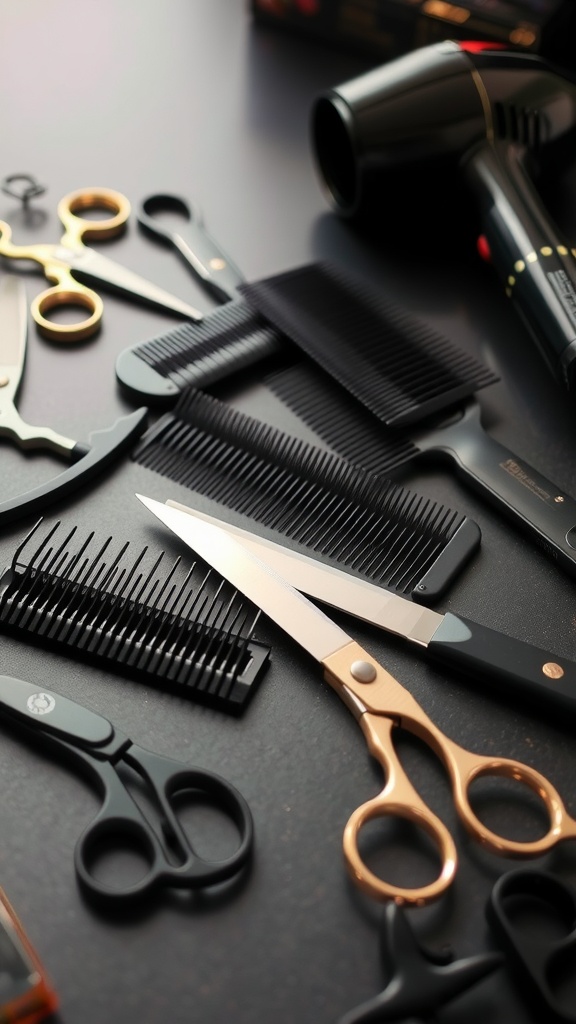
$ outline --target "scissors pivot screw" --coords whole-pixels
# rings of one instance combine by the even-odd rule
[[[363,683],[371,683],[376,677],[377,671],[374,665],[369,662],[361,660],[357,660],[352,663],[350,667],[350,671],[353,678],[357,681]]]

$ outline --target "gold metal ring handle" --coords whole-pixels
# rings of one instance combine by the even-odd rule
[[[31,310],[32,316],[42,334],[52,340],[63,342],[73,342],[83,340],[93,335],[98,328],[103,315],[103,304],[98,294],[91,290],[75,284],[73,288],[67,289],[59,285],[44,291],[31,302]],[[47,318],[44,314],[60,306],[83,306],[89,311],[89,315],[83,320],[72,323],[58,323]]]
[[[106,239],[116,236],[124,229],[131,211],[130,201],[123,194],[115,190],[103,188],[84,188],[69,193],[61,199],[58,205],[58,214],[65,229],[65,234],[61,240],[63,245],[73,246],[79,244],[81,240]],[[110,210],[112,216],[96,220],[88,220],[78,214],[89,209],[99,209]]]
[[[551,782],[535,769],[523,763],[504,758],[483,757],[456,747],[457,761],[456,770],[447,758],[446,763],[452,777],[454,799],[459,816],[467,831],[488,850],[501,855],[525,857],[542,855],[562,841],[576,838],[576,821],[569,815],[559,794]],[[545,834],[536,840],[520,841],[509,839],[492,831],[477,816],[471,806],[469,795],[470,787],[474,781],[492,776],[498,776],[514,780],[534,793],[539,799],[547,813],[548,828]]]
[[[457,855],[454,841],[444,824],[424,807],[387,798],[382,795],[364,803],[352,813],[344,831],[343,846],[346,865],[354,881],[363,892],[378,901],[391,900],[401,905],[423,906],[439,898],[452,883],[457,869]],[[424,886],[410,888],[386,882],[367,867],[360,853],[358,843],[361,830],[369,821],[387,816],[411,821],[430,836],[438,850],[442,865],[440,873],[434,881]]]
[[[359,722],[371,753],[383,768],[386,780],[383,791],[359,807],[352,813],[344,831],[343,844],[345,861],[350,874],[360,889],[375,899],[382,901],[390,899],[401,905],[422,906],[435,900],[442,895],[453,881],[457,868],[457,854],[454,841],[448,829],[424,802],[412,785],[398,758],[393,745],[392,734],[395,727],[394,718],[366,713],[360,716]],[[441,861],[440,873],[433,882],[421,887],[397,886],[384,880],[369,869],[361,855],[358,842],[361,830],[369,821],[385,817],[405,819],[413,823],[431,838]]]

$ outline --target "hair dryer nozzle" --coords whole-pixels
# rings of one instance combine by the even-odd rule
[[[485,116],[481,98],[472,78],[474,68],[465,52],[455,43],[450,41],[416,51],[382,66],[318,97],[312,113],[312,147],[320,177],[327,190],[330,202],[344,215],[354,215],[361,208],[366,180],[385,171],[412,165],[418,161],[452,161],[486,133]]]

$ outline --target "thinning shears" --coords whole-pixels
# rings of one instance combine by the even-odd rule
[[[450,778],[455,808],[468,833],[487,850],[505,856],[540,856],[563,840],[576,839],[576,821],[568,813],[558,792],[547,778],[532,767],[512,759],[477,754],[460,747],[438,728],[408,691],[357,642],[259,558],[254,557],[232,534],[179,508],[137,494],[145,506],[168,528],[299,643],[323,668],[325,678],[359,722],[370,751],[383,768],[386,778],[382,792],[355,809],[345,827],[343,843],[346,864],[355,883],[367,894],[379,900],[392,899],[399,904],[422,905],[439,897],[453,881],[457,867],[456,845],[448,829],[416,792],[395,751],[393,736],[394,728],[402,728],[420,738],[442,760]],[[359,834],[368,822],[383,817],[400,818],[412,822],[432,839],[440,855],[441,869],[437,878],[427,885],[411,888],[386,882],[368,867],[359,848]],[[498,834],[486,826],[475,813],[468,796],[473,781],[486,776],[500,776],[520,782],[541,800],[548,816],[548,831],[536,840],[517,841]]]
[[[202,319],[202,314],[198,310],[86,245],[84,241],[109,239],[119,234],[125,227],[131,208],[128,199],[118,191],[102,188],[85,188],[70,193],[63,197],[58,204],[58,214],[65,230],[58,244],[15,245],[12,241],[12,230],[6,222],[0,220],[0,256],[20,260],[31,260],[42,265],[46,277],[54,285],[39,294],[31,303],[32,316],[41,332],[52,340],[70,342],[84,339],[92,335],[100,325],[103,312],[103,301],[97,293],[76,279],[77,274],[113,287],[137,298],[159,306],[191,320]],[[89,311],[86,319],[73,323],[62,323],[49,319],[45,314],[61,306],[81,307]],[[100,219],[91,219],[81,216],[82,211],[101,210],[110,211],[110,216]]]
[[[236,788],[221,776],[199,767],[190,766],[139,747],[119,731],[105,718],[65,697],[12,677],[0,675],[0,714],[22,726],[27,733],[61,750],[81,762],[97,784],[103,796],[101,811],[80,837],[75,849],[74,862],[79,883],[89,895],[108,902],[135,900],[159,888],[173,887],[194,889],[223,882],[239,874],[249,860],[253,845],[253,823],[249,806]],[[208,803],[231,820],[238,832],[238,845],[232,854],[221,860],[211,860],[197,853],[176,812],[185,796]],[[147,865],[147,872],[132,884],[115,886],[99,877],[98,869],[107,854],[125,850],[127,844],[141,854]],[[125,784],[118,770],[127,766],[135,771],[158,815],[159,828],[155,829],[147,813],[142,810]]]

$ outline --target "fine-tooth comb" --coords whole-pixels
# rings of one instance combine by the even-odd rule
[[[314,264],[254,284],[243,284],[239,290],[262,316],[289,338],[356,400],[360,421],[363,408],[373,416],[383,435],[378,472],[388,474],[399,465],[399,455],[402,450],[406,461],[426,452],[449,461],[456,472],[541,546],[550,557],[572,575],[576,575],[576,501],[484,431],[474,392],[498,379],[485,367],[460,352],[457,347],[390,303],[381,293],[328,264]],[[333,436],[334,425],[318,429],[320,415],[314,412],[317,431],[327,439]],[[300,397],[294,389],[291,406],[305,418]],[[353,404],[348,403],[348,428],[353,422]],[[365,428],[375,436],[375,426]]]
[[[480,528],[467,517],[354,466],[342,458],[252,418],[213,397],[191,389],[181,397],[174,411],[165,414],[144,436],[132,454],[133,460],[246,516],[278,534],[386,588],[430,603],[446,589],[480,543]]]
[[[114,555],[111,536],[93,551],[94,532],[72,550],[70,544],[76,533],[76,526],[60,541],[57,535],[61,522],[52,526],[27,558],[24,554],[43,520],[39,521],[20,544],[9,567],[0,575],[0,630],[103,666],[109,669],[229,712],[240,713],[268,665],[270,648],[250,638],[260,614],[209,571],[198,585],[192,586],[193,566],[178,580],[179,558],[163,576],[157,574],[165,552],[157,557],[150,569],[145,566],[146,547],[133,560],[126,561],[127,542]]]
[[[242,301],[227,302],[197,322],[184,324],[155,338],[126,349],[118,356],[115,369],[117,378],[131,395],[155,405],[172,404],[187,386],[207,387],[242,370],[260,360],[277,355],[283,347],[277,332],[260,317],[252,308]]]

